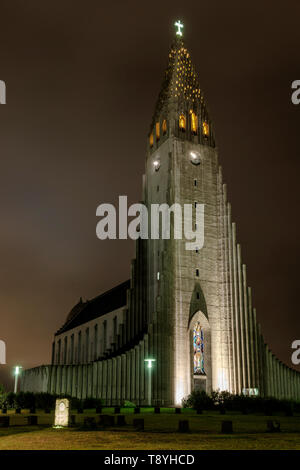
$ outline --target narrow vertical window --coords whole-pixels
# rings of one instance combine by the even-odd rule
[[[209,125],[208,123],[204,121],[202,125],[203,133],[204,136],[207,137],[209,136]]]
[[[157,122],[155,127],[156,133],[156,140],[158,141],[160,138],[160,124],[161,123]]]
[[[61,360],[61,340],[59,340],[58,343],[58,347],[57,360],[57,364],[60,364]]]
[[[196,276],[199,277],[199,269],[196,269]]]
[[[153,141],[154,143],[153,134],[152,132],[149,137],[149,141],[150,147],[153,147]]]
[[[72,334],[71,337],[71,343],[70,358],[70,363],[73,364],[74,362],[74,334]]]
[[[98,325],[96,324],[94,328],[94,359],[96,360],[98,356]]]
[[[198,119],[196,115],[192,110],[191,112],[191,130],[194,135],[196,135],[198,130]]]
[[[81,348],[82,346],[81,335],[81,331],[79,331],[78,336],[78,354],[77,363],[81,363],[81,350],[82,352]]]
[[[66,364],[67,362],[67,350],[68,342],[68,338],[67,335],[64,339],[64,351],[63,364]]]
[[[167,132],[167,121],[165,120],[164,119],[162,125],[162,130],[164,136]]]
[[[197,184],[197,179],[194,179],[194,185],[196,188]]]
[[[113,330],[114,338],[116,338],[117,334],[117,316],[115,316],[113,320]]]
[[[107,346],[107,323],[106,319],[103,323],[103,354],[106,350]]]
[[[186,127],[186,119],[184,115],[182,113],[179,118],[179,128],[181,131],[185,131]]]
[[[87,328],[86,331],[86,354],[85,361],[88,362],[89,362],[89,348],[90,350],[89,343],[89,328]]]
[[[204,333],[202,328],[200,322],[197,322],[194,327],[193,331],[193,335],[194,357],[194,374],[197,375],[201,375],[205,374],[204,363]]]

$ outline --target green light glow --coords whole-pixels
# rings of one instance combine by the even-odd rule
[[[152,368],[152,362],[154,362],[157,360],[155,359],[146,359],[144,360],[147,364],[147,366],[149,369]]]
[[[178,28],[176,32],[176,35],[181,36],[184,34],[182,32],[181,29],[184,28],[184,26],[180,21],[179,19],[178,21],[173,24]]]

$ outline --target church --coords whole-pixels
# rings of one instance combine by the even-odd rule
[[[106,405],[118,405],[128,400],[138,405],[179,406],[192,390],[203,390],[210,394],[213,390],[224,390],[234,393],[296,399],[300,400],[300,374],[280,361],[265,343],[252,301],[251,290],[247,283],[247,274],[236,235],[236,225],[232,220],[231,209],[219,162],[213,124],[199,82],[197,73],[183,39],[182,24],[177,21],[175,36],[168,55],[168,63],[154,112],[148,137],[145,170],[142,185],[142,202],[148,209],[153,204],[203,205],[204,209],[204,245],[187,251],[184,238],[145,239],[141,237],[136,240],[136,256],[132,262],[130,279],[91,300],[79,301],[71,310],[60,329],[55,333],[52,349],[52,363],[24,371],[21,380],[21,388],[25,391],[44,391],[81,398],[92,397],[102,399]]]

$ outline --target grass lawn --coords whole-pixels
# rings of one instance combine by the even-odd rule
[[[261,415],[252,415],[231,414],[221,415],[217,412],[204,412],[201,416],[190,410],[183,410],[182,415],[175,415],[173,409],[165,409],[158,415],[153,414],[152,410],[141,409],[141,415],[134,415],[132,410],[122,409],[122,413],[126,414],[126,427],[114,427],[108,430],[98,430],[85,429],[81,426],[78,428],[54,429],[50,426],[53,421],[53,414],[38,413],[40,426],[24,426],[27,413],[23,411],[21,416],[11,414],[11,426],[7,428],[0,428],[0,450],[23,449],[30,450],[39,449],[56,450],[90,450],[94,449],[109,450],[190,450],[197,449],[202,450],[227,449],[231,450],[256,449],[300,450],[300,416],[287,417],[279,416],[268,417]],[[266,432],[266,422],[271,419],[280,421],[282,432],[271,434]],[[234,435],[225,435],[220,433],[222,420],[233,420]],[[145,432],[135,432],[132,424],[133,418],[145,418]],[[179,419],[189,419],[190,433],[184,434],[177,432]],[[90,410],[76,416],[77,423],[83,423],[84,416],[92,416],[95,411]],[[113,409],[103,409],[103,413],[107,414],[112,413]]]

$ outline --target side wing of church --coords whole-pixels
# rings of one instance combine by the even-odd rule
[[[219,164],[213,126],[193,64],[181,36],[177,35],[171,47],[166,72],[156,106],[149,135],[145,175],[143,179],[143,202],[150,211],[151,204],[181,204],[204,205],[204,246],[186,251],[186,239],[138,239],[136,243],[136,257],[132,262],[131,279],[90,301],[80,301],[71,311],[62,327],[55,334],[52,353],[52,364],[38,367],[23,372],[21,386],[23,391],[46,391],[75,396],[80,398],[93,397],[102,399],[106,404],[118,405],[127,399],[140,405],[178,405],[193,390],[226,390],[230,392],[286,398],[300,399],[300,374],[277,359],[264,341],[252,302],[251,289],[247,284],[246,266],[242,263],[241,248],[236,239],[236,227],[231,218],[231,208]],[[153,359],[150,379],[145,359]],[[194,215],[190,214],[191,227],[195,224]]]

